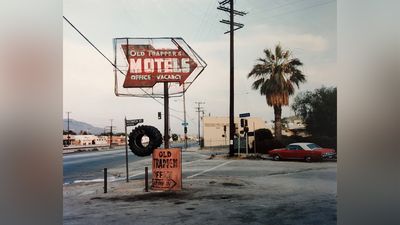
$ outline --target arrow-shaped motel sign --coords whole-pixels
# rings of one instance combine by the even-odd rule
[[[123,86],[125,88],[152,87],[159,82],[177,82],[182,85],[188,77],[197,67],[197,63],[178,45],[176,49],[157,49],[149,44],[140,45],[122,44],[121,46],[129,65]]]

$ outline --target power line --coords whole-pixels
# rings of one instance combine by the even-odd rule
[[[92,43],[84,34],[80,32],[80,30],[75,27],[65,16],[63,16],[64,20],[68,22],[72,28],[74,28],[88,43],[100,54],[114,67],[117,69],[123,74],[124,74],[123,72],[119,70],[119,68],[118,69],[111,60],[107,57]]]
[[[227,12],[229,12],[229,20],[221,20],[220,23],[225,23],[230,25],[230,30],[224,33],[230,33],[230,75],[229,90],[230,88],[229,101],[229,140],[230,138],[229,147],[229,156],[233,157],[234,153],[234,148],[233,143],[235,130],[234,117],[234,31],[244,27],[244,24],[234,22],[234,17],[235,15],[239,16],[243,16],[247,14],[247,13],[240,11],[234,10],[234,0],[224,0],[218,3],[220,4],[217,9]],[[224,6],[229,3],[229,8]]]
[[[116,69],[122,74],[125,76],[127,75],[119,69],[115,64],[92,43],[79,29],[75,26],[64,16],[63,15],[64,20],[68,22],[68,24],[78,32],[93,48],[100,54]],[[163,106],[164,104],[158,100],[154,97],[152,96],[147,92],[141,88],[139,89],[143,91],[143,92],[157,102]],[[178,110],[172,108],[168,108],[174,111],[179,112]]]
[[[264,19],[269,19],[282,16],[285,15],[293,13],[295,13],[307,10],[308,9],[314,8],[320,6],[321,6],[334,2],[336,2],[336,0],[329,0],[331,1],[319,2],[316,4],[312,4],[305,7],[299,8],[294,10],[290,10],[282,13],[275,14],[275,15],[268,16],[264,16],[258,17]],[[263,14],[265,14],[264,11]],[[271,9],[270,11],[272,11]]]
[[[262,13],[262,14],[266,14],[273,11],[277,9],[288,7],[299,4],[300,3],[306,0],[295,0],[293,1],[278,5],[279,6],[273,7],[268,6],[266,7],[256,7],[254,11],[252,11],[252,15],[256,15]]]

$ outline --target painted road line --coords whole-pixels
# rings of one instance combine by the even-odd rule
[[[206,160],[204,159],[198,159],[196,160],[182,163],[182,165],[188,165],[193,163],[196,162]]]
[[[234,161],[228,161],[219,165],[208,169],[193,175],[187,177],[187,179],[190,179],[203,174],[207,172],[211,171],[223,166],[228,164]]]
[[[145,174],[145,172],[140,172],[133,175],[130,175],[129,178],[131,178],[141,175]],[[122,180],[126,180],[126,176],[124,177],[118,178],[111,181],[109,182],[121,181]],[[151,174],[151,172],[148,173]]]
[[[186,165],[196,162],[204,160],[205,159],[199,159],[197,160],[196,160],[188,162],[182,163],[182,165]],[[138,176],[143,175],[146,173],[144,172],[140,172],[133,175],[130,175],[129,178],[132,178]],[[114,180],[113,180],[110,182],[124,180],[127,178],[123,177],[122,178],[118,178]],[[149,170],[149,174],[152,174],[151,170],[150,172]]]

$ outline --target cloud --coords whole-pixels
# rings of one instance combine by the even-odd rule
[[[329,47],[327,39],[319,35],[314,34],[310,33],[296,33],[288,31],[285,29],[279,29],[270,27],[266,25],[258,25],[249,28],[248,27],[249,31],[239,38],[237,38],[237,46],[244,47],[258,47],[262,46],[271,48],[280,42],[284,47],[291,49],[300,49],[304,51],[311,52],[322,52],[327,51]],[[256,35],[247,35],[249,34],[258,34]]]
[[[124,114],[130,118],[143,117],[147,124],[155,125],[161,130],[163,129],[162,120],[157,120],[156,112],[163,110],[161,105],[150,99],[130,98],[115,97],[113,91],[114,82],[113,69],[104,59],[82,40],[78,40],[66,38],[64,42],[64,110],[73,111],[73,115],[79,115],[78,119],[100,126],[106,126],[110,118],[114,118],[119,130],[124,128],[122,122]],[[273,119],[273,109],[267,106],[264,96],[260,96],[259,92],[251,89],[252,80],[247,79],[246,75],[252,68],[257,58],[262,56],[262,49],[267,48],[273,48],[275,44],[281,43],[283,47],[292,50],[295,56],[300,58],[305,64],[303,68],[308,80],[306,84],[302,85],[300,90],[313,89],[323,85],[330,86],[336,84],[335,58],[326,63],[326,55],[334,50],[326,38],[317,34],[297,32],[293,32],[291,28],[277,27],[270,27],[266,25],[246,26],[247,32],[238,31],[235,40],[235,112],[251,112],[252,116],[257,116],[269,121]],[[205,41],[189,43],[198,54],[207,62],[208,66],[189,89],[186,98],[187,102],[186,106],[190,123],[189,132],[196,133],[197,117],[194,108],[194,101],[205,101],[205,110],[212,115],[224,116],[228,115],[229,109],[229,35],[221,35],[213,41]],[[173,132],[182,132],[181,121],[171,117],[171,128]],[[182,110],[182,102],[172,99],[170,103],[172,108]],[[283,117],[291,114],[289,106],[283,109]],[[171,111],[176,116],[183,118],[182,113]],[[104,52],[111,57],[113,52]]]

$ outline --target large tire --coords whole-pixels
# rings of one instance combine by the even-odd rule
[[[152,154],[154,150],[155,149],[161,146],[162,142],[162,136],[160,132],[156,127],[143,125],[135,128],[129,135],[129,139],[128,143],[131,150],[135,155],[143,157],[144,156],[148,156]],[[142,137],[145,136],[145,135],[149,137],[149,142],[147,146],[143,146],[141,142]]]

